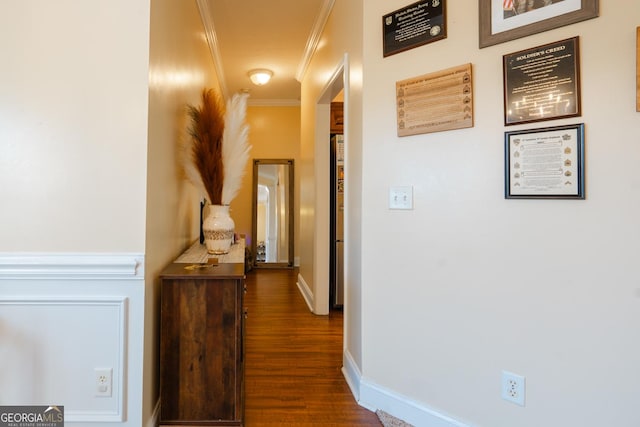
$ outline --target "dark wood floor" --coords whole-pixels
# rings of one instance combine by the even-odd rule
[[[382,426],[376,415],[357,404],[341,372],[342,360],[342,312],[334,312],[328,316],[316,316],[309,311],[296,285],[297,270],[259,269],[247,273],[247,293],[245,297],[245,305],[248,309],[246,328],[245,414],[247,427],[272,426],[284,427],[289,426]]]

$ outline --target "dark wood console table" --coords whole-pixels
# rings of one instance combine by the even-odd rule
[[[225,262],[208,266],[200,260],[194,263],[181,256],[161,273],[160,366],[160,425],[173,425],[244,426],[244,325],[243,294],[245,290],[244,262]],[[188,250],[206,258],[206,248],[203,255],[195,244]],[[241,243],[242,260],[244,260],[244,242]]]

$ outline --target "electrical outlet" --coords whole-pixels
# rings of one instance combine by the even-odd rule
[[[502,371],[502,390],[501,395],[503,399],[522,406],[525,406],[525,377],[506,371]]]
[[[96,390],[95,395],[97,397],[110,397],[112,394],[112,368],[95,368],[94,370]]]

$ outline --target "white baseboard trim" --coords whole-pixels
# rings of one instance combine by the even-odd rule
[[[372,411],[383,410],[389,414],[415,426],[428,427],[472,427],[427,407],[412,400],[407,397],[379,385],[368,379],[362,377],[361,371],[348,351],[345,350],[343,356],[343,365],[342,372],[358,404]]]
[[[346,348],[343,353],[343,363],[342,372],[344,377],[347,382],[356,401],[360,401],[360,380],[362,376],[360,370],[352,356]]]
[[[300,273],[298,275],[297,285],[304,299],[307,304],[310,311],[314,313],[314,306],[315,306],[313,293],[306,283],[304,279]]]

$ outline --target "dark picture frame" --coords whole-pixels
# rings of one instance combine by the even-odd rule
[[[483,48],[516,39],[594,18],[599,17],[599,0],[552,0],[553,4],[519,14],[516,21],[513,17],[507,17],[503,5],[503,0],[479,0],[479,47]],[[565,4],[568,5],[572,2],[580,2],[580,8],[566,13],[562,8]],[[504,23],[505,30],[493,24],[497,21]],[[509,20],[513,20],[513,24],[509,24]],[[512,0],[515,6],[517,0]]]
[[[503,59],[504,125],[510,125],[581,116],[581,107],[580,65],[579,36],[504,55]]]
[[[584,138],[584,123],[525,130],[509,131],[505,132],[504,142],[505,158],[505,199],[585,199],[585,161]]]
[[[447,37],[446,0],[421,0],[382,16],[383,50],[383,57],[385,57],[412,49]]]
[[[640,27],[637,27],[636,42],[636,111],[640,113]]]

